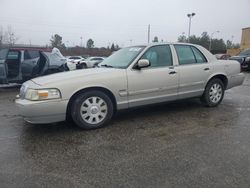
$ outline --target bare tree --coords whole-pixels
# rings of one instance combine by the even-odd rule
[[[3,38],[5,43],[11,46],[13,46],[19,38],[18,38],[12,29],[12,27],[10,26],[8,26]]]
[[[0,26],[0,50],[2,47],[4,39],[3,28],[4,27]]]

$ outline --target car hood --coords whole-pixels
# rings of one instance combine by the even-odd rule
[[[233,56],[229,58],[235,58],[236,59],[248,57],[249,56],[244,55],[241,55],[237,56]]]
[[[230,60],[235,60],[241,63],[243,63],[245,58],[248,56],[233,56],[228,59]]]
[[[81,80],[89,80],[91,77],[98,78],[103,76],[104,80],[106,74],[111,74],[118,71],[121,71],[121,69],[109,68],[92,68],[88,69],[84,69],[71,71],[58,73],[46,76],[39,77],[32,79],[33,82],[41,86],[60,82],[71,81],[69,80],[75,81],[80,79]]]

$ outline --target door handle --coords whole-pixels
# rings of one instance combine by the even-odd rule
[[[210,70],[210,68],[204,68],[204,71],[206,71]]]
[[[172,74],[176,74],[178,72],[174,71],[169,72],[170,76]]]

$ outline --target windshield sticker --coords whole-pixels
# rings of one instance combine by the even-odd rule
[[[137,52],[141,50],[141,48],[130,48],[129,51]]]

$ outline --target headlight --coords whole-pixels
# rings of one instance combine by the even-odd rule
[[[61,98],[61,95],[59,90],[57,89],[27,89],[26,93],[25,94],[25,99],[35,101],[44,100],[57,99]]]

